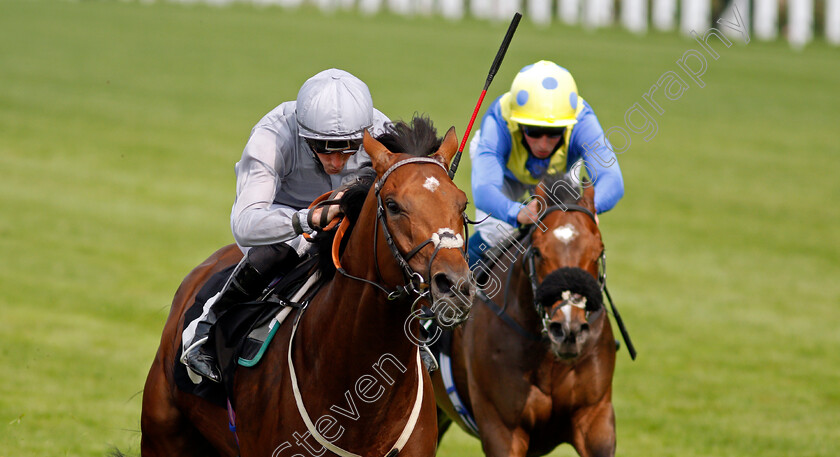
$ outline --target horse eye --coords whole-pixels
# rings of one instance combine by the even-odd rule
[[[391,200],[388,200],[385,205],[389,212],[393,214],[399,214],[401,210],[400,209],[399,205],[395,202]]]
[[[535,258],[541,258],[542,256],[542,255],[539,249],[535,248],[533,250]]]

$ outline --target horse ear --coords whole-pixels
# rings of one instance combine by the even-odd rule
[[[587,178],[582,178],[584,179],[583,184],[584,188],[582,201],[582,205],[594,213],[596,212],[594,201],[595,196],[594,183]]]
[[[458,148],[458,140],[454,125],[448,131],[444,138],[440,147],[432,156],[443,163],[448,169],[452,159],[456,153]]]
[[[534,191],[534,195],[536,195],[542,197],[543,199],[547,199],[548,197],[546,190],[546,185],[543,183],[545,182],[541,182],[535,187]]]
[[[372,164],[377,174],[381,176],[390,166],[393,160],[393,154],[381,143],[370,135],[368,131],[365,129],[363,139],[363,146],[365,151],[369,156],[371,158]]]

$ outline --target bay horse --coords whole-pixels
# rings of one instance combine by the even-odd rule
[[[453,126],[441,141],[427,118],[415,118],[410,125],[402,122],[393,125],[388,141],[378,141],[365,132],[363,143],[377,176],[372,189],[362,193],[363,202],[352,229],[344,234],[345,251],[335,258],[339,272],[325,283],[293,323],[288,321],[278,330],[261,362],[254,368],[237,370],[229,402],[234,405],[236,440],[228,427],[227,409],[177,389],[172,377],[186,309],[192,304],[199,289],[212,274],[237,262],[242,255],[235,245],[222,248],[188,274],[177,291],[143,392],[141,453],[143,457],[216,455],[225,456],[341,455],[346,456],[433,456],[437,441],[436,410],[430,378],[420,362],[418,348],[405,332],[419,333],[419,321],[411,319],[413,307],[434,306],[441,301],[460,308],[448,311],[460,316],[443,321],[453,326],[466,318],[473,293],[463,237],[467,196],[448,178],[448,166],[459,145]],[[467,302],[451,299],[456,293],[468,298]]]
[[[543,456],[562,443],[570,443],[581,457],[607,457],[615,454],[615,417],[611,399],[616,345],[599,286],[600,268],[604,247],[595,217],[594,190],[590,185],[583,190],[566,176],[545,178],[534,194],[544,202],[539,223],[532,225],[528,236],[508,249],[510,260],[500,254],[491,276],[501,284],[500,293],[486,300],[477,293],[469,321],[451,333],[451,372],[442,365],[441,372],[454,381],[459,405],[453,407],[453,399],[444,387],[441,373],[435,373],[433,380],[439,408],[440,437],[453,422],[480,439],[486,456]],[[551,276],[562,267],[576,267],[598,290],[585,307],[574,300],[549,300],[535,306],[535,295],[551,295],[542,290],[558,279]],[[456,408],[469,413],[466,420],[457,414]]]

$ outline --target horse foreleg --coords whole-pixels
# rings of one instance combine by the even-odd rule
[[[581,457],[614,457],[616,445],[615,430],[615,416],[611,401],[603,401],[595,406],[581,411],[573,417],[573,435],[572,444]]]
[[[444,435],[453,422],[443,410],[437,407],[438,438],[438,449],[442,440]]]
[[[530,436],[525,430],[518,428],[514,430],[510,430],[503,426],[491,427],[483,427],[480,424],[482,447],[486,457],[524,457],[527,453],[530,440]]]

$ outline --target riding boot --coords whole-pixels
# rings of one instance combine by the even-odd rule
[[[271,279],[260,273],[249,261],[249,256],[246,255],[234,270],[216,300],[211,306],[215,316],[219,316],[232,307],[254,299],[263,291]],[[196,328],[194,342],[185,352],[182,359],[186,366],[195,373],[217,383],[221,381],[221,374],[215,357],[204,347],[213,326],[213,322],[200,322]]]

